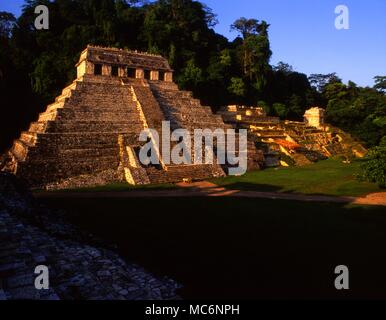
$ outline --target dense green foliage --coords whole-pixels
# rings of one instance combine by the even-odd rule
[[[337,126],[351,133],[363,141],[369,146],[376,146],[386,134],[386,96],[382,93],[370,88],[360,88],[350,81],[348,85],[345,85],[340,82],[335,82],[325,86],[323,93],[328,100],[327,107],[327,121],[332,124]]]
[[[385,77],[375,77],[375,89],[358,87],[351,83],[344,85],[335,73],[324,75],[316,74],[309,76],[295,71],[288,64],[281,62],[275,66],[270,65],[271,54],[268,22],[253,19],[239,18],[230,27],[240,35],[233,42],[216,33],[213,28],[217,21],[214,13],[201,2],[192,0],[160,0],[156,1],[136,0],[26,0],[22,15],[17,19],[7,12],[0,13],[0,89],[2,112],[0,120],[0,150],[9,147],[12,141],[59,93],[61,89],[75,78],[75,65],[82,50],[89,44],[135,49],[160,54],[166,57],[175,71],[175,79],[181,88],[192,90],[197,98],[214,108],[229,104],[261,105],[270,115],[277,115],[283,118],[300,119],[308,107],[315,105],[327,107],[328,121],[352,133],[370,146],[375,146],[385,134]],[[50,30],[35,30],[34,25],[35,15],[34,10],[37,4],[47,4],[50,15]]]
[[[386,188],[386,137],[384,137],[381,142],[379,146],[371,148],[368,153],[366,157],[365,161],[362,165],[362,172],[360,176],[362,179],[377,183],[378,183],[381,188]]]

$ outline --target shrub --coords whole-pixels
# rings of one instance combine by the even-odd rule
[[[370,149],[365,159],[363,164],[361,166],[362,172],[360,176],[361,179],[366,180],[373,182],[378,183],[380,187],[385,188],[386,186],[386,135],[382,140],[379,146]]]

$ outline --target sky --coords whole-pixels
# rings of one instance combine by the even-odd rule
[[[362,86],[370,86],[374,84],[373,77],[377,75],[386,75],[386,0],[200,0],[210,7],[217,16],[219,23],[214,28],[217,32],[232,40],[237,36],[237,32],[230,32],[230,26],[237,18],[244,17],[267,21],[270,25],[269,32],[272,54],[271,65],[281,61],[291,64],[295,70],[307,74],[336,72],[346,83],[349,79]],[[349,30],[336,30],[335,25],[335,8],[339,5],[346,5],[349,11]],[[19,16],[23,0],[0,0],[0,11],[9,11]]]

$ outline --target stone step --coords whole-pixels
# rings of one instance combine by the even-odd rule
[[[51,111],[47,111],[39,114],[38,121],[39,122],[54,121],[56,118],[57,114],[57,110],[53,110]]]
[[[19,139],[21,141],[28,145],[34,145],[37,141],[37,133],[35,132],[22,132]]]
[[[99,112],[108,112],[113,113],[126,114],[134,112],[134,113],[138,113],[138,112],[134,103],[128,104],[126,103],[112,104],[107,105],[103,104],[98,104],[82,103],[74,104],[70,102],[62,109],[58,110],[58,112],[62,111],[63,110],[68,110],[68,109],[76,111],[86,111],[98,113]]]
[[[72,82],[69,86],[68,86],[62,90],[62,94],[61,95],[69,97],[76,88],[79,82],[77,81]]]
[[[258,137],[264,140],[269,139],[285,139],[286,137],[286,135],[278,134],[268,134],[259,136]]]
[[[106,132],[86,133],[85,132],[81,133],[72,132],[70,133],[50,133],[38,134],[38,138],[39,144],[45,149],[50,149],[54,150],[59,147],[60,148],[66,147],[67,149],[76,148],[82,148],[83,146],[87,146],[97,148],[107,146],[114,146],[118,144],[118,139],[119,133]],[[125,132],[124,134],[126,142],[132,145],[138,145],[138,137],[139,135],[135,133]]]
[[[60,159],[52,157],[53,158],[32,158],[27,162],[24,163],[23,167],[25,168],[29,166],[37,168],[43,167],[52,174],[56,171],[63,172],[66,168],[72,170],[72,173],[79,173],[77,167],[82,166],[87,167],[91,170],[100,170],[111,168],[117,168],[119,161],[119,154],[113,154],[115,155],[100,156],[97,162],[95,157],[80,158],[78,161],[74,162],[73,159],[61,158]]]
[[[219,129],[224,131],[225,135],[227,134],[227,129],[229,128],[222,127],[216,124],[202,124],[196,123],[198,124],[187,125],[183,125],[183,128],[187,130],[188,130],[192,137],[194,134],[194,130],[199,129],[203,130],[207,129],[212,131],[214,134],[215,130]],[[181,127],[180,125],[179,127]]]
[[[106,121],[70,121],[60,122],[58,121],[49,123],[46,132],[51,133],[74,132],[123,132],[127,132],[140,133],[143,129],[143,125],[141,121],[136,122],[120,121],[122,122]]]
[[[87,84],[93,84],[102,85],[100,84],[107,85],[113,85],[120,86],[123,84],[121,84],[123,79],[118,77],[104,76],[97,75],[99,76],[97,76],[89,74],[86,74],[82,76],[82,83]],[[134,81],[138,79],[130,79],[128,78],[124,80],[130,81]]]
[[[94,92],[98,93],[103,92],[123,92],[123,91],[127,90],[127,87],[120,85],[122,84],[112,83],[99,83],[79,82],[77,85],[77,91],[89,92],[94,93]]]
[[[173,121],[179,123],[181,127],[194,126],[198,128],[215,127],[221,128],[225,127],[225,125],[221,118],[212,116],[212,115],[206,112],[201,112],[197,114],[193,113],[190,109],[190,112],[184,113],[180,110],[172,109],[167,110],[167,106],[163,106],[164,111],[166,109],[165,113],[167,120]]]
[[[24,177],[31,185],[40,185],[84,174],[92,174],[96,172],[110,169],[115,170],[118,168],[119,162],[119,156],[108,156],[106,157],[99,157],[96,162],[95,158],[78,159],[76,162],[72,159],[38,159],[20,163],[17,173]]]
[[[30,132],[41,133],[45,131],[47,127],[48,123],[49,122],[32,122],[30,126],[28,131]]]
[[[50,112],[64,107],[65,103],[62,101],[60,102],[55,102],[47,106],[46,112]]]
[[[152,82],[150,85],[150,86],[152,89],[161,90],[178,90],[178,86],[174,83],[172,82],[159,81],[155,82]]]
[[[117,156],[119,151],[119,146],[117,145],[99,146],[95,147],[86,145],[81,148],[78,146],[75,148],[68,148],[68,146],[59,146],[53,150],[41,148],[40,150],[35,149],[28,154],[30,161],[42,160],[59,159],[71,159],[76,162],[80,159],[84,160],[87,159],[93,159],[93,161],[99,161],[99,158],[104,157]]]
[[[182,165],[178,166],[168,166],[167,171],[163,170],[159,170],[153,167],[151,167],[146,170],[150,181],[153,184],[181,182],[185,179],[190,180],[201,180],[209,177],[213,177],[212,170],[213,172],[213,165]]]
[[[251,130],[251,132],[255,135],[260,137],[275,136],[284,136],[286,135],[285,131],[277,130]]]
[[[198,128],[205,128],[215,126],[219,128],[224,128],[224,123],[214,118],[208,117],[202,117],[200,121],[200,119],[193,118],[186,116],[187,117],[182,116],[178,116],[172,115],[172,119],[184,125],[189,126],[195,126]]]
[[[169,90],[165,90],[161,92],[156,93],[162,98],[171,99],[179,98],[178,99],[194,100],[198,101],[193,97],[193,93],[189,91],[185,91]]]
[[[122,102],[126,101],[131,97],[127,94],[119,93],[112,93],[114,92],[100,94],[96,94],[80,92],[77,92],[71,96],[71,101],[94,101],[100,103],[109,103],[113,102],[118,103],[116,102],[122,101]]]
[[[126,106],[131,99],[128,97],[111,96],[107,97],[102,97],[104,96],[99,97],[95,96],[93,98],[90,94],[86,96],[73,96],[70,100],[73,105],[81,105],[98,106],[102,106],[106,108],[111,108],[115,106],[119,106],[123,107]]]
[[[164,111],[164,114],[169,116],[178,120],[187,120],[192,119],[197,121],[201,121],[202,119],[206,119],[211,121],[214,122],[224,123],[221,118],[216,117],[212,117],[210,113],[204,110],[200,110],[199,112],[195,113],[190,110],[188,112],[184,112],[180,109],[172,108],[168,108],[168,106],[162,105],[161,106]]]
[[[221,116],[215,115],[214,115],[209,107],[205,107],[193,108],[191,106],[185,107],[187,106],[181,106],[174,104],[164,104],[162,105],[173,113],[193,116],[199,117],[203,116],[212,117],[220,120],[223,121]]]
[[[128,86],[124,86],[119,83],[99,83],[93,82],[89,83],[85,82],[79,82],[76,88],[76,91],[91,92],[95,92],[99,93],[104,92],[113,92],[111,91],[118,92],[122,92],[126,90]]]
[[[63,95],[59,95],[61,96],[56,97],[55,102],[64,102],[64,103],[68,101],[69,99],[69,97]]]
[[[99,92],[96,90],[86,89],[88,90],[76,90],[72,92],[71,98],[77,99],[78,98],[92,98],[99,99],[103,98],[112,99],[116,98],[121,99],[130,96],[130,91],[126,88],[121,88],[117,90],[113,88],[104,88],[104,92]]]
[[[183,98],[176,96],[168,98],[163,97],[159,97],[159,101],[162,103],[173,106],[177,107],[179,109],[185,108],[186,109],[207,109],[201,105],[199,100],[188,98]]]
[[[241,115],[241,120],[238,120],[236,114],[233,115],[223,114],[220,113],[225,122],[242,122],[247,123],[251,125],[258,126],[276,126],[279,124],[280,120],[279,118],[271,117],[260,117],[253,119],[249,119],[249,117],[244,115]]]
[[[23,141],[19,140],[15,140],[12,148],[11,149],[12,154],[15,156],[18,161],[24,161],[26,158],[29,150],[33,145]]]
[[[93,110],[89,110],[93,108],[91,107],[86,110],[80,108],[72,109],[66,109],[60,110],[57,117],[60,121],[64,121],[71,120],[70,121],[86,119],[89,121],[96,121],[119,122],[124,119],[127,123],[128,122],[142,123],[139,112],[138,113],[136,109],[128,110],[124,112],[120,112],[106,111],[103,109]]]

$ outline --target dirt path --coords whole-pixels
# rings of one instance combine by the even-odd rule
[[[180,183],[176,184],[181,188],[170,190],[133,190],[129,191],[103,192],[39,192],[34,195],[39,198],[53,198],[57,197],[64,198],[85,198],[96,197],[119,198],[144,197],[220,197],[237,197],[254,198],[277,199],[304,201],[324,202],[345,203],[349,203],[365,205],[377,205],[386,206],[386,192],[370,194],[364,197],[339,197],[316,195],[309,195],[290,193],[269,192],[232,190],[221,187],[207,181],[190,183]]]
[[[378,193],[373,193],[368,195],[364,197],[357,197],[354,202],[355,204],[378,205],[386,206],[386,192],[382,192]]]

